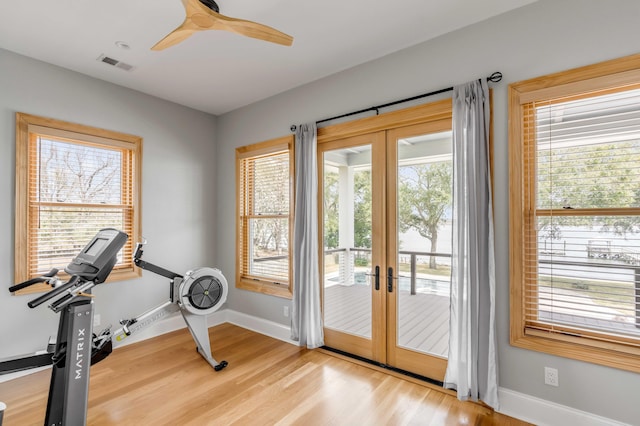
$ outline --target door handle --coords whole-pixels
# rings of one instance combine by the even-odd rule
[[[387,290],[390,294],[393,290],[393,268],[391,267],[388,268],[387,281]]]
[[[377,266],[375,268],[375,273],[373,274],[366,273],[365,275],[374,277],[375,289],[375,290],[379,290],[380,288],[380,268],[381,267]]]
[[[380,268],[381,267],[377,266],[375,268],[375,290],[379,290],[380,288]]]

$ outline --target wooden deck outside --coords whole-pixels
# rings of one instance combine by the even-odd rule
[[[400,291],[398,304],[399,320],[398,346],[436,355],[446,357],[448,350],[449,326],[449,298],[437,295],[420,293],[412,295],[407,291]],[[371,287],[366,285],[354,285],[350,286],[332,285],[324,289],[324,316],[325,326],[339,331],[370,338],[371,334]]]

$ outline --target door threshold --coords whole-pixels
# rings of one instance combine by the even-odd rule
[[[373,361],[366,358],[333,348],[325,346],[323,346],[314,350],[316,350],[325,354],[372,369],[425,387],[430,389],[450,395],[457,398],[457,391],[444,388],[442,382],[423,376]],[[469,400],[464,402],[469,403],[486,410],[489,414],[495,411],[491,408],[481,401],[473,401]]]
[[[456,392],[443,388],[443,382],[436,380],[414,373],[391,366],[370,360],[366,358],[337,349],[326,346],[322,346],[319,350],[330,355],[365,366],[390,374],[396,377],[403,378],[415,383],[423,385],[452,395],[456,395]]]

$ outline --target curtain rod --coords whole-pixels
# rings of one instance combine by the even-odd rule
[[[379,109],[392,106],[403,103],[408,102],[426,97],[432,96],[450,91],[453,91],[454,87],[450,87],[442,89],[422,94],[375,106],[344,114],[320,120],[316,121],[316,124],[320,124],[324,122],[331,121],[338,119],[371,111],[375,111],[377,116],[379,113]],[[489,82],[497,82],[501,81],[503,76],[501,72],[498,71],[493,73],[485,79]],[[297,129],[297,125],[293,125],[289,128],[293,133]]]

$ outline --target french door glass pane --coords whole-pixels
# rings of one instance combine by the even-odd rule
[[[361,337],[371,338],[372,330],[371,293],[371,280],[369,274],[371,270],[372,219],[371,204],[372,185],[371,174],[371,145],[328,151],[324,153],[323,181],[324,195],[324,323],[325,327]]]
[[[404,348],[445,358],[448,353],[450,277],[451,273],[452,195],[451,131],[398,140],[397,191],[397,239],[398,243],[397,264],[398,271],[397,296],[397,345]]]

